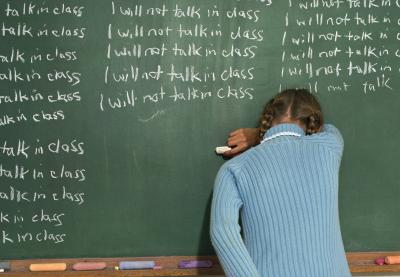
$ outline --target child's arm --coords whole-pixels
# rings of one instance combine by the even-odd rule
[[[232,150],[224,152],[223,155],[226,157],[233,157],[260,143],[259,133],[259,129],[257,128],[242,128],[234,131],[229,135],[228,142],[227,141],[228,146],[232,148]]]
[[[217,176],[214,190],[211,215],[211,224],[210,228],[211,240],[221,263],[227,276],[244,277],[258,277],[260,276],[245,246],[240,233],[239,216],[239,211],[243,204],[237,189],[235,179],[231,171],[227,167],[222,167]]]

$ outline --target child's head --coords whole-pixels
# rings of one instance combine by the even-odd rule
[[[295,123],[303,128],[306,134],[313,134],[318,132],[323,124],[323,116],[321,107],[316,98],[306,89],[289,89],[281,92],[269,101],[267,102],[260,120],[260,130],[262,135],[270,128],[276,124],[285,123]]]

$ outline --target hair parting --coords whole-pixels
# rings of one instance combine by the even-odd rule
[[[274,123],[278,123],[284,119],[289,119],[293,121],[299,121],[304,127],[306,135],[310,135],[318,132],[323,124],[323,114],[320,105],[315,97],[306,89],[288,89],[281,92],[267,102],[264,108],[259,124],[260,134],[260,138],[264,137],[265,132],[272,127]]]

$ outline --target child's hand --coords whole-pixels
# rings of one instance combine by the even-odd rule
[[[228,146],[232,148],[232,150],[223,153],[223,156],[228,157],[233,157],[239,154],[256,145],[260,143],[259,134],[259,129],[257,128],[242,128],[234,131],[229,135],[228,142],[227,141]]]

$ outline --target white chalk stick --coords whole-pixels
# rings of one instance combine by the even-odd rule
[[[231,147],[226,146],[222,146],[220,147],[216,147],[216,148],[215,150],[217,154],[222,154],[232,149]]]

